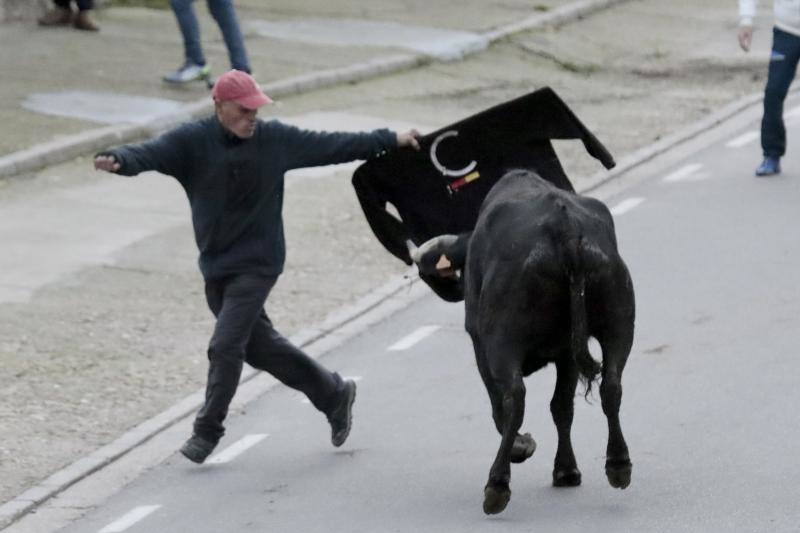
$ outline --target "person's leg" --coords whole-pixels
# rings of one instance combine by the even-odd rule
[[[773,44],[764,99],[764,113],[761,126],[761,141],[764,157],[780,158],[785,154],[786,146],[786,132],[783,117],[784,101],[790,85],[794,78],[800,53],[800,38],[787,33],[775,28],[773,32]]]
[[[255,368],[266,371],[288,386],[304,393],[315,407],[326,415],[331,426],[331,440],[334,446],[341,446],[349,434],[352,421],[352,406],[355,399],[356,385],[352,380],[344,380],[336,373],[328,370],[291,343],[275,330],[268,316],[262,309],[256,322],[253,327],[246,353],[246,362]]]
[[[200,66],[204,66],[206,62],[202,49],[200,37],[200,27],[192,6],[193,0],[169,0],[176,18],[184,43],[185,63]]]
[[[329,371],[290,342],[275,330],[266,313],[262,310],[253,328],[246,354],[246,362],[255,368],[266,371],[288,386],[305,394],[316,408],[326,414],[335,407],[336,400],[343,387],[343,382],[339,375]]]
[[[38,20],[38,24],[42,26],[61,26],[70,24],[72,21],[73,15],[70,4],[70,0],[54,0],[54,7],[50,10]]]
[[[193,0],[170,0],[171,5],[183,38],[185,59],[183,65],[175,71],[168,73],[162,79],[169,83],[181,84],[197,80],[205,80],[210,86],[210,69],[206,62],[202,49],[199,24],[192,6]]]
[[[77,29],[87,31],[98,31],[99,28],[92,20],[89,13],[93,8],[93,0],[75,0],[79,11],[73,22],[73,26]]]
[[[217,318],[213,335],[208,348],[209,367],[205,403],[196,418],[194,425],[194,434],[214,444],[223,436],[224,430],[222,423],[227,414],[229,405],[237,389],[246,350],[254,324],[262,311],[269,288],[263,277],[241,275],[218,282],[208,282],[206,286],[207,300],[210,308]]]
[[[231,0],[207,0],[209,10],[220,28],[227,48],[232,69],[244,71],[250,73],[251,70],[246,51],[243,38],[235,11]]]

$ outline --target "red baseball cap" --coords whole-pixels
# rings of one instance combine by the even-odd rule
[[[249,109],[256,109],[264,105],[274,103],[263,91],[252,76],[244,71],[234,70],[230,70],[218,78],[212,90],[212,97],[216,102],[233,101]]]

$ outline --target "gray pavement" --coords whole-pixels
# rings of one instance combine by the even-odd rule
[[[211,323],[203,298],[183,202],[174,183],[151,175],[132,182],[90,173],[90,161],[85,157],[0,181],[0,235],[10,254],[2,258],[5,282],[0,284],[0,378],[11,385],[0,391],[0,432],[7,436],[0,444],[0,501],[7,500],[150,417],[161,412],[203,384],[204,347]],[[303,84],[283,83],[284,96],[267,114],[321,128],[383,125],[436,127],[544,85],[552,85],[621,161],[712,115],[714,111],[761,90],[769,35],[763,19],[750,57],[736,51],[734,8],[726,1],[664,3],[650,0],[625,3],[562,27],[519,33],[459,62],[424,62],[418,69],[295,96],[287,95]],[[22,24],[0,26],[0,48],[16,54],[0,54],[1,71],[14,73],[0,87],[0,119],[0,154],[30,148],[34,143],[97,131],[97,122],[39,114],[21,106],[31,93],[81,90],[185,102],[194,110],[208,108],[207,92],[198,84],[176,92],[157,81],[164,70],[175,67],[179,41],[169,13],[117,8],[99,12],[102,33],[91,37],[68,30],[43,30]],[[289,265],[270,302],[270,312],[285,333],[295,333],[406,271],[376,244],[347,186],[349,170],[328,169],[296,181],[286,198]],[[347,2],[271,3],[268,8],[255,0],[238,4],[248,19],[293,24],[298,20],[339,17],[481,33],[520,18],[520,3],[467,3],[459,17],[446,16],[437,5],[407,9],[408,3],[378,2],[359,7]],[[297,75],[307,81],[326,69],[391,55],[407,55],[401,48],[318,45],[247,34],[258,78],[268,85]],[[578,187],[591,183],[598,166],[573,145],[558,145],[563,162]],[[216,29],[204,18],[204,33],[214,65],[226,64]],[[112,125],[105,142],[114,142],[117,125]],[[757,147],[751,146],[753,166],[757,161]],[[619,39],[619,27],[626,27],[626,39]]]

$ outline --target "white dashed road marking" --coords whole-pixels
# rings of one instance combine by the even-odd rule
[[[612,208],[610,210],[613,216],[617,216],[621,215],[631,210],[646,200],[640,197],[632,197],[624,200]]]
[[[265,439],[269,435],[265,434],[250,434],[252,435],[247,435],[224,450],[213,456],[207,461],[207,464],[220,464],[229,462],[256,444]]]
[[[436,331],[440,329],[440,326],[436,325],[427,325],[419,328],[413,332],[395,343],[388,348],[389,351],[400,351],[405,350],[413,346]]]
[[[140,521],[161,507],[161,505],[149,505],[135,508],[117,520],[109,524],[99,531],[99,533],[119,533],[124,531]]]
[[[737,137],[726,143],[726,147],[731,148],[739,148],[759,138],[760,132],[755,130],[753,131],[749,131]]]
[[[704,166],[699,163],[692,163],[680,168],[663,178],[663,182],[675,182],[688,180],[693,178],[698,171]]]

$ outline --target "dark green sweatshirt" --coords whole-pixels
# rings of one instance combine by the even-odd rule
[[[129,176],[152,170],[175,177],[183,187],[189,199],[196,242],[200,253],[199,265],[204,278],[208,280],[244,273],[254,273],[275,277],[282,272],[285,259],[285,245],[282,216],[285,172],[291,169],[340,163],[373,157],[396,146],[396,134],[386,129],[365,133],[319,132],[304,130],[274,120],[267,122],[259,121],[253,137],[244,140],[231,135],[213,116],[182,125],[151,141],[116,148],[98,155],[113,155],[122,166],[116,173]]]

